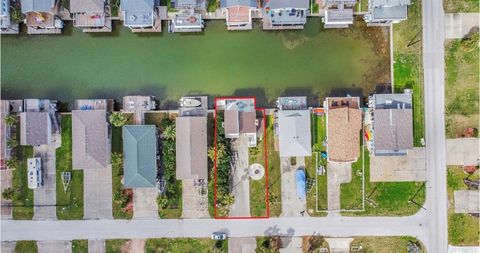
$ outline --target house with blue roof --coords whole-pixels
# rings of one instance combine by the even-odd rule
[[[354,8],[358,0],[326,0],[325,14],[322,19],[325,28],[347,28],[354,23]]]
[[[124,161],[124,186],[127,188],[152,188],[156,187],[157,181],[157,145],[158,139],[157,130],[154,125],[127,125],[122,127]]]
[[[258,2],[255,0],[220,0],[220,6],[222,10],[226,17],[226,24],[228,30],[251,30],[253,26],[252,25],[252,16],[254,11],[258,11]]]
[[[389,25],[393,23],[398,23],[402,21],[407,19],[408,15],[408,7],[411,3],[411,0],[368,0],[369,13],[364,16],[364,20],[371,25],[373,24],[380,25]]]
[[[25,17],[24,23],[27,25],[27,34],[60,34],[63,27],[63,23],[56,15],[58,10],[58,6],[56,5],[55,0],[21,0],[21,10]]]
[[[310,4],[309,0],[264,0],[263,13],[263,30],[274,30],[297,29],[303,29],[307,19]]]
[[[120,8],[124,26],[128,27],[134,32],[161,32],[161,22],[159,12],[157,7],[159,6],[159,0],[122,0],[121,3]]]

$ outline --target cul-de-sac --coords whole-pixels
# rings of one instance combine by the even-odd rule
[[[0,0],[0,253],[420,253],[480,253],[480,57],[480,0]]]

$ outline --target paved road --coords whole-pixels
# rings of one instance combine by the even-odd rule
[[[445,111],[444,96],[444,82],[445,78],[444,67],[444,55],[445,25],[442,1],[432,0],[424,0],[422,9],[423,27],[423,48],[425,112],[426,145],[427,193],[428,197],[426,201],[427,215],[428,235],[425,242],[428,248],[428,252],[446,253],[448,249],[447,222],[447,204],[446,181],[446,161],[445,122],[444,115]]]

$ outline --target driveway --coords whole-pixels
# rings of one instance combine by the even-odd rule
[[[250,217],[250,195],[249,182],[250,178],[248,174],[249,160],[248,142],[248,138],[241,136],[241,137],[232,142],[232,151],[237,154],[237,160],[236,160],[232,176],[232,193],[235,198],[234,204],[230,208],[229,217]]]
[[[56,211],[56,148],[61,145],[60,141],[61,139],[59,135],[55,133],[54,140],[50,145],[43,145],[33,148],[34,156],[41,157],[43,178],[43,186],[34,190],[34,214],[33,219],[40,220],[57,220]]]
[[[257,248],[256,238],[254,237],[245,237],[237,238],[229,237],[228,240],[228,253],[248,253],[255,252],[256,246]]]
[[[282,212],[281,216],[292,217],[297,217],[308,216],[308,212],[305,212],[306,208],[306,200],[300,200],[297,193],[296,182],[296,178],[295,173],[297,169],[301,168],[305,169],[305,161],[304,157],[296,157],[296,165],[292,167],[290,157],[286,158],[281,158],[281,179],[282,201]]]
[[[327,174],[327,193],[328,211],[341,211],[340,198],[340,185],[343,183],[350,183],[352,174],[351,163],[338,163],[331,162],[327,164],[328,173]]]
[[[12,186],[12,170],[6,169],[8,170],[0,170],[0,189],[3,194],[4,189],[8,188]],[[1,219],[12,219],[12,201],[10,200],[3,199],[3,198],[0,193],[1,211]]]
[[[303,243],[303,238],[301,237],[281,237],[282,247],[279,251],[281,253],[303,253],[302,245]]]
[[[324,239],[328,242],[330,250],[331,253],[349,253],[350,251],[350,245],[353,240],[353,238],[326,238]]]
[[[417,148],[417,147],[407,151],[407,156],[370,156],[370,182],[390,182],[413,181],[426,181],[425,149],[424,147]]]
[[[134,188],[133,191],[134,192],[133,197],[133,219],[152,219],[150,218],[159,219],[158,212],[158,207],[157,203],[158,189],[156,188]]]
[[[480,210],[479,205],[480,194],[479,190],[457,190],[459,191],[454,191],[454,199],[455,213],[479,213]]]
[[[84,219],[112,219],[112,174],[111,165],[106,168],[98,169],[84,169]]]
[[[105,253],[106,251],[106,249],[105,240],[88,240],[88,252],[91,253]]]
[[[446,158],[447,160],[447,165],[479,165],[479,144],[480,146],[479,138],[457,138],[455,139],[446,139],[446,153],[448,154]]]
[[[15,253],[16,242],[1,242],[0,252],[5,253]]]
[[[479,20],[480,18],[479,13],[445,13],[445,39],[460,39],[467,35],[472,28],[479,25]]]
[[[182,218],[209,218],[208,207],[208,193],[207,180],[204,181],[203,185],[199,184],[197,180],[189,179],[187,180],[182,180]]]
[[[38,253],[53,253],[51,252],[60,253],[71,253],[72,251],[72,245],[71,241],[38,241],[37,243],[38,249]]]

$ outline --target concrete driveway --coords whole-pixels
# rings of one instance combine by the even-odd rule
[[[447,153],[446,159],[447,165],[479,165],[479,144],[480,146],[479,138],[458,138],[454,139],[446,139],[446,155]]]
[[[480,211],[479,202],[480,196],[480,192],[477,190],[457,190],[459,191],[454,191],[454,197],[455,213],[479,213]]]
[[[296,165],[292,167],[289,156],[288,158],[281,158],[281,179],[282,201],[282,212],[281,216],[290,217],[295,217],[308,216],[308,213],[306,211],[306,200],[300,200],[297,193],[296,186],[296,180],[295,173],[297,169],[301,168],[305,168],[305,161],[304,157],[296,157]]]
[[[445,13],[445,39],[460,39],[467,35],[472,28],[479,25],[479,21],[480,17],[479,13]]]
[[[209,218],[208,207],[208,191],[207,182],[205,179],[204,185],[197,185],[199,184],[194,182],[197,180],[190,179],[186,180],[182,180],[182,218]]]
[[[72,245],[71,241],[38,241],[37,243],[38,249],[38,253],[54,253],[52,252],[59,253],[71,253],[72,251]]]
[[[232,142],[232,151],[237,153],[237,158],[232,176],[232,193],[235,198],[234,204],[230,208],[229,217],[250,217],[250,195],[249,182],[250,178],[248,174],[249,160],[248,142],[248,138],[243,136]]]
[[[5,253],[15,253],[16,242],[12,241],[14,242],[0,242],[1,246],[0,248],[0,252]]]
[[[341,211],[340,198],[340,185],[343,183],[350,183],[352,174],[351,163],[336,163],[331,162],[327,164],[328,173],[327,174],[327,193],[328,211]]]
[[[8,188],[12,186],[12,170],[6,169],[8,170],[0,170],[0,189],[2,193],[6,188]],[[1,211],[1,219],[12,219],[12,201],[10,200],[3,199],[3,198],[0,193]]]
[[[256,238],[254,237],[245,237],[237,238],[229,237],[228,240],[228,253],[248,253],[255,252],[256,246],[257,248]]]
[[[426,176],[425,153],[425,148],[421,147],[419,148],[415,148],[408,150],[406,156],[370,156],[370,182],[390,182],[413,181],[426,181]]]
[[[106,251],[106,249],[105,240],[88,240],[88,252],[91,253],[105,253]]]
[[[57,220],[56,211],[56,150],[60,145],[60,137],[57,133],[54,138],[55,141],[48,145],[43,145],[33,148],[34,156],[36,157],[40,157],[42,162],[43,184],[41,188],[34,190],[34,214],[33,219],[40,220]]]
[[[98,169],[84,169],[84,219],[113,219],[112,210],[112,170],[110,165],[106,168]]]
[[[282,248],[278,251],[281,253],[303,253],[302,245],[303,243],[303,238],[301,237],[281,237],[282,244]]]
[[[157,203],[158,189],[156,188],[134,188],[133,191],[134,192],[133,197],[133,219],[153,219],[151,218],[157,219],[159,218],[158,213],[158,207]]]

